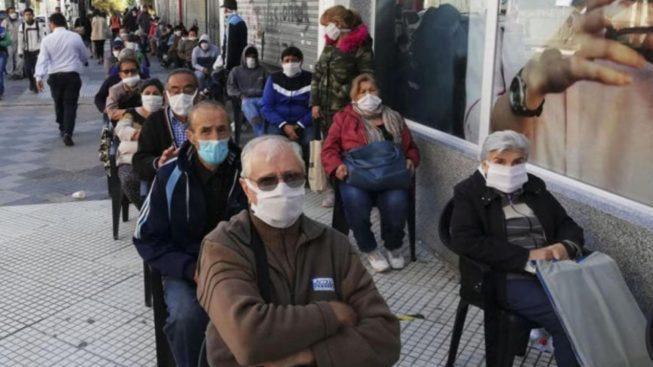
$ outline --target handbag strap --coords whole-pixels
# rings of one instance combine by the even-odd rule
[[[267,303],[271,302],[271,284],[269,272],[269,268],[267,258],[267,253],[264,245],[259,235],[252,224],[251,227],[251,243],[246,245],[253,251],[255,256],[257,285],[264,301]]]

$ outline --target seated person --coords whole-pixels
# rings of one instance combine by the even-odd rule
[[[197,296],[211,321],[206,332],[208,364],[215,367],[258,366],[340,366],[373,367],[392,366],[400,356],[400,330],[399,323],[376,288],[372,279],[349,244],[347,237],[333,229],[302,215],[306,177],[303,159],[298,145],[281,136],[269,135],[253,139],[244,147],[242,156],[243,168],[241,185],[249,200],[250,208],[222,223],[204,238],[197,268]],[[252,248],[258,245],[267,259],[259,261]],[[263,272],[268,274],[262,283]]]
[[[151,114],[145,121],[138,140],[138,149],[133,158],[132,162],[134,170],[141,180],[151,182],[159,168],[169,160],[177,156],[179,149],[186,141],[187,117],[190,110],[197,100],[198,88],[198,82],[193,72],[187,69],[178,69],[171,72],[168,76],[165,95],[168,106],[161,110]]]
[[[117,64],[119,60],[120,51],[124,50],[124,43],[121,38],[117,37],[111,42],[111,54],[109,58],[105,58],[105,63],[104,68],[108,75],[113,73],[111,72],[117,73],[116,68]]]
[[[118,175],[120,179],[122,191],[127,197],[130,202],[140,209],[142,204],[141,200],[140,185],[140,180],[133,171],[132,163],[132,159],[138,148],[138,140],[143,124],[150,114],[161,109],[163,105],[163,96],[164,88],[162,83],[157,79],[144,80],[139,89],[141,106],[134,108],[128,108],[116,125],[115,130],[115,134],[120,140],[116,162],[118,166]]]
[[[210,78],[212,70],[212,66],[220,54],[219,48],[215,45],[211,43],[208,35],[204,34],[200,38],[198,45],[192,50],[191,63],[196,76],[200,82],[201,90],[205,88],[207,78]]]
[[[136,107],[141,105],[139,89],[141,81],[139,73],[139,65],[136,59],[130,58],[123,58],[118,65],[121,81],[109,89],[109,94],[107,98],[105,112],[111,121],[115,123],[122,118],[128,108]]]
[[[167,67],[171,65],[176,67],[180,67],[182,66],[178,56],[178,52],[179,46],[183,38],[187,36],[187,33],[185,29],[182,25],[177,25],[174,29],[173,35],[168,41],[169,46],[166,55],[163,66]]]
[[[168,314],[164,330],[177,366],[196,366],[209,318],[198,303],[196,296],[195,270],[202,239],[222,221],[243,210],[247,205],[245,196],[237,181],[240,171],[240,152],[238,147],[231,142],[230,122],[226,110],[215,102],[202,102],[193,108],[189,115],[188,141],[181,148],[178,159],[170,161],[158,171],[151,190],[143,206],[135,232],[133,241],[139,253],[148,265],[160,271],[163,277],[164,296]]]
[[[178,47],[178,56],[181,67],[191,67],[192,61],[192,53],[194,48],[198,45],[197,30],[196,28],[191,28],[188,32],[187,37],[182,39]]]
[[[119,74],[119,69],[117,64],[112,67],[107,77],[102,84],[100,88],[94,98],[94,103],[99,111],[102,113],[105,113],[106,106],[106,102],[109,95],[110,88],[121,82],[122,78]],[[135,59],[136,55],[133,50],[129,49],[124,49],[120,51],[118,58],[118,62],[122,59]],[[147,75],[142,73],[140,75],[142,79],[147,79]]]
[[[269,134],[283,135],[303,146],[307,146],[314,136],[313,132],[310,99],[311,90],[310,86],[312,75],[309,71],[302,70],[303,54],[298,48],[292,46],[285,49],[281,55],[283,71],[274,73],[268,78],[264,90],[262,101],[264,119],[269,123],[268,130]]]
[[[583,231],[567,214],[565,210],[548,190],[542,180],[532,175],[527,174],[525,165],[529,155],[529,141],[524,135],[508,130],[490,134],[482,145],[480,168],[470,177],[457,185],[454,190],[454,208],[451,221],[452,247],[456,253],[488,265],[494,270],[501,273],[505,282],[505,299],[498,299],[502,306],[546,329],[553,337],[555,359],[559,367],[578,366],[573,349],[553,308],[539,281],[534,275],[529,260],[566,260],[582,254],[584,242]]]
[[[336,179],[340,192],[346,219],[353,232],[359,248],[366,256],[374,270],[378,272],[386,271],[391,267],[398,270],[404,268],[405,262],[401,249],[405,235],[404,230],[408,216],[409,189],[391,189],[380,191],[371,191],[346,183],[348,171],[343,159],[346,153],[353,149],[362,147],[375,142],[388,141],[401,146],[406,158],[406,166],[413,173],[420,160],[419,151],[402,116],[397,112],[382,104],[376,82],[370,74],[361,74],[352,83],[350,97],[353,102],[334,116],[332,125],[326,137],[321,155],[324,168],[329,176]],[[387,252],[388,260],[378,248],[377,242],[371,228],[370,216],[373,205],[378,207],[381,218],[381,235]]]
[[[246,119],[252,127],[256,137],[263,135],[265,128],[261,102],[264,89],[267,77],[267,71],[259,64],[258,52],[255,46],[251,45],[244,49],[240,65],[233,68],[229,75],[227,86],[227,92],[230,97],[240,99],[242,112]]]

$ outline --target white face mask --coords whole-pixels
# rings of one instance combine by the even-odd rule
[[[301,215],[303,211],[303,205],[305,193],[305,189],[303,185],[297,188],[292,188],[284,182],[280,182],[274,190],[270,191],[263,191],[259,189],[252,183],[248,180],[246,180],[249,189],[256,193],[257,204],[251,204],[251,209],[254,215],[261,220],[272,227],[277,228],[287,228],[293,225]]]
[[[489,187],[494,188],[504,193],[511,194],[523,187],[523,186],[528,180],[527,172],[525,163],[513,166],[507,166],[488,162],[488,171],[486,177],[486,185]]]
[[[356,101],[358,108],[365,112],[374,112],[378,111],[379,107],[381,106],[382,100],[381,98],[373,94],[367,93]]]
[[[325,33],[328,38],[334,41],[338,40],[339,36],[340,38],[341,31],[337,26],[335,23],[330,23],[326,26],[325,31]]]
[[[9,16],[10,19],[15,20],[19,17],[18,16],[16,13],[11,13]]]
[[[178,94],[172,97],[167,90],[166,92],[169,104],[171,108],[174,113],[180,116],[187,116],[189,111],[193,105],[194,100],[197,94],[197,91],[191,95],[183,93]]]
[[[139,50],[138,49],[138,44],[137,44],[133,42],[129,42],[125,43],[125,48],[134,50],[135,51]]]
[[[204,42],[200,44],[200,48],[205,51],[209,49],[209,44],[205,42]]]
[[[256,59],[251,57],[247,57],[249,58],[246,58],[246,64],[247,68],[252,69],[256,67],[257,65]]]
[[[288,77],[293,77],[300,73],[301,71],[301,63],[297,62],[290,62],[288,63],[283,63],[282,67],[283,69],[283,73]]]
[[[163,105],[163,97],[158,95],[142,95],[141,98],[142,103],[142,107],[149,112],[155,112],[161,109]]]
[[[135,75],[137,76],[133,76],[122,79],[122,82],[127,86],[130,88],[132,88],[136,86],[140,80],[141,80],[139,75]]]
[[[180,37],[182,34],[182,32],[180,31],[175,31],[174,34],[175,36]]]

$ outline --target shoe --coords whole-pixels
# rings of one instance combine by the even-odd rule
[[[321,204],[322,208],[330,208],[334,207],[335,201],[335,194],[333,190],[329,190],[327,191],[326,192],[326,196],[323,200]]]
[[[375,272],[379,273],[387,271],[390,267],[390,266],[384,255],[377,249],[367,254],[368,260],[371,266]]]
[[[388,251],[388,253],[387,253],[390,266],[393,268],[391,269],[399,270],[404,268],[405,266],[405,261],[402,250],[400,249],[395,249],[397,250]]]
[[[67,146],[73,146],[74,144],[74,143],[70,135],[66,134],[64,134],[63,139],[64,144]]]

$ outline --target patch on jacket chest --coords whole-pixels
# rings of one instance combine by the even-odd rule
[[[333,278],[314,278],[312,279],[313,291],[315,291],[335,292],[335,286]]]

